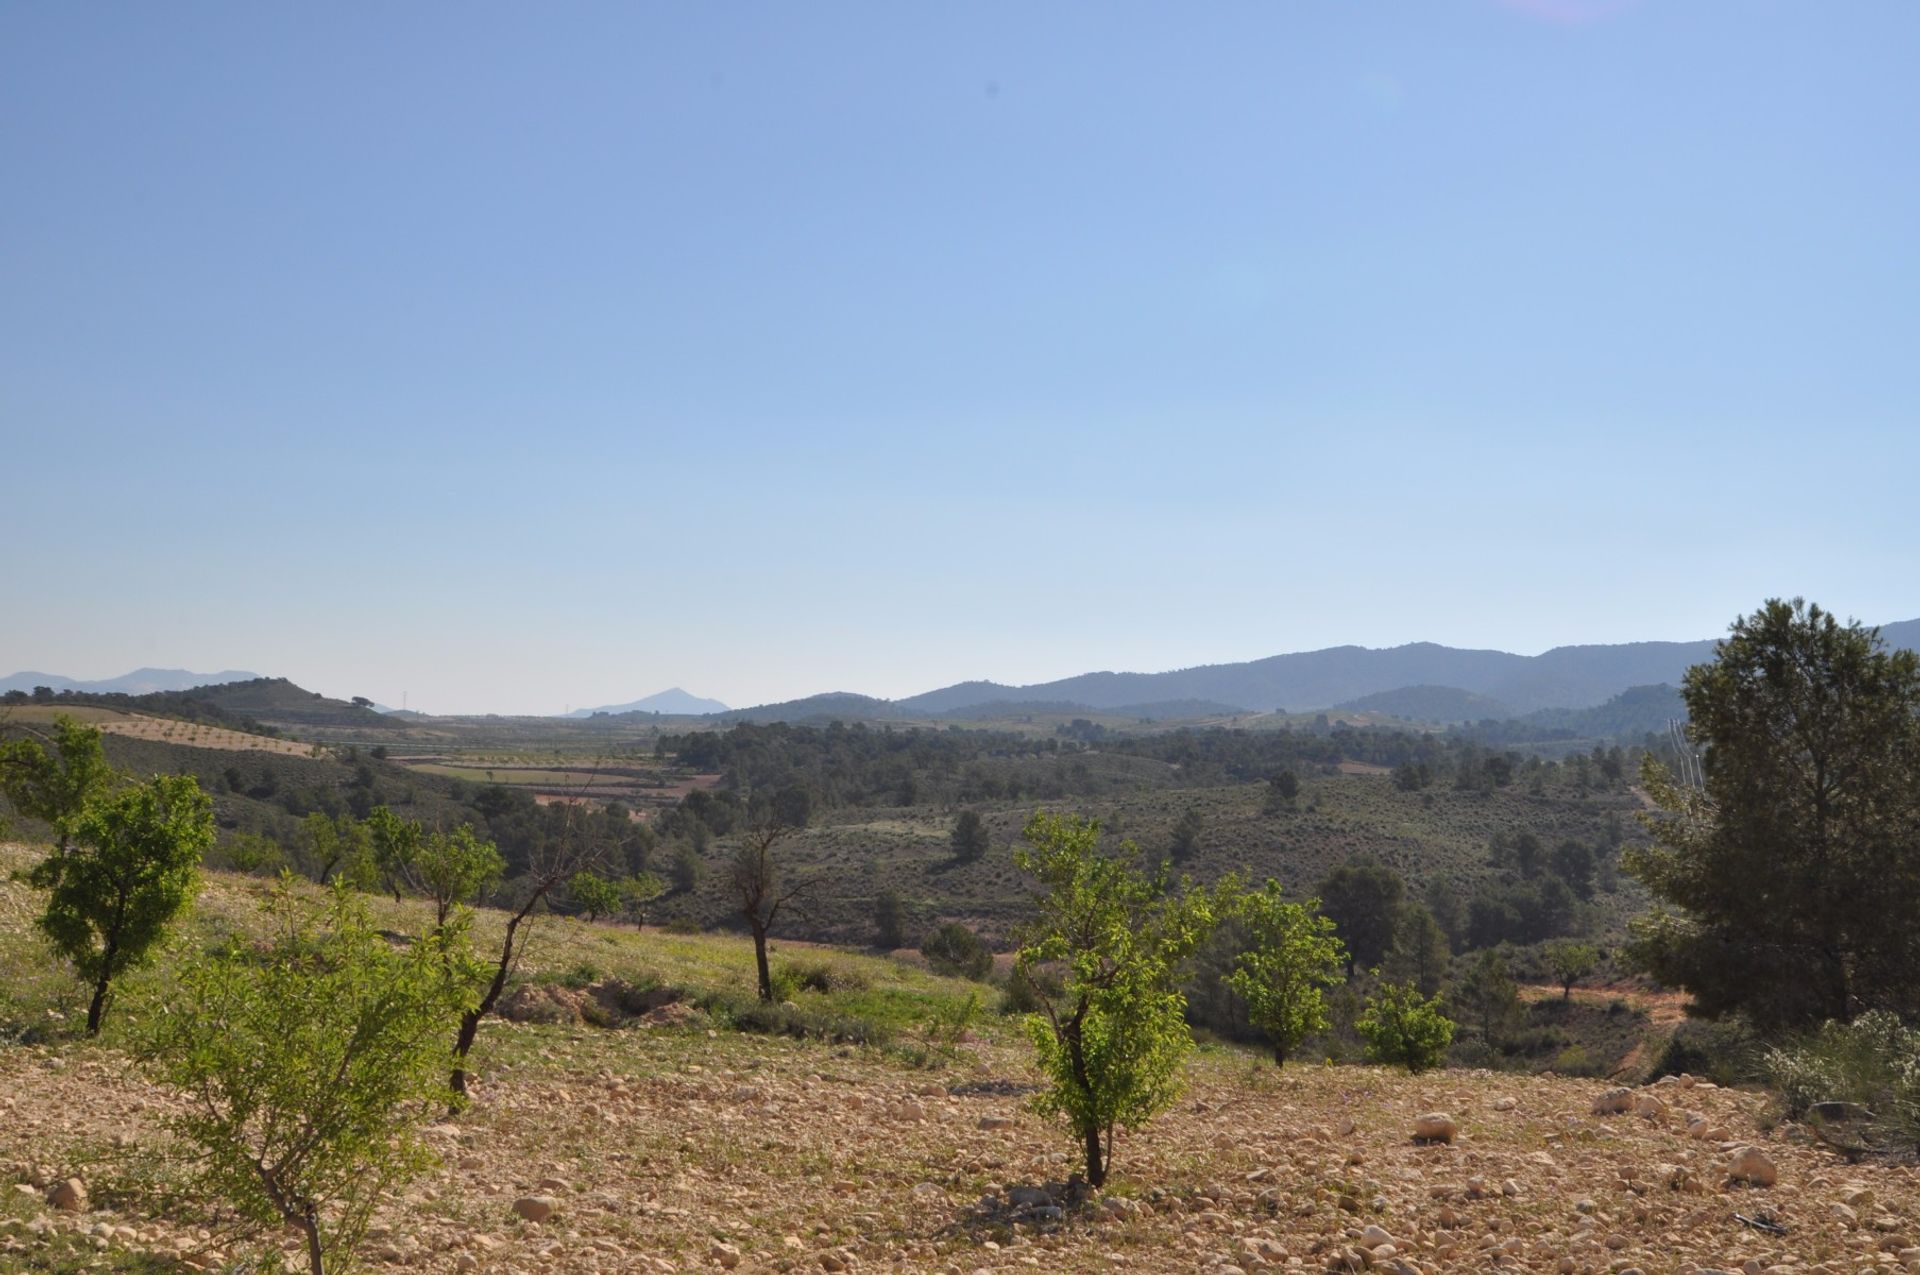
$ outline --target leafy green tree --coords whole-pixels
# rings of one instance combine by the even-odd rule
[[[1663,982],[1685,987],[1706,1017],[1742,1010],[1765,1029],[1849,1020],[1870,1007],[1920,1015],[1920,876],[1913,851],[1920,828],[1920,655],[1886,649],[1875,631],[1796,600],[1774,600],[1735,622],[1712,662],[1690,668],[1682,684],[1690,740],[1703,747],[1703,787],[1682,782],[1648,756],[1642,783],[1660,810],[1647,818],[1654,844],[1628,852],[1627,865],[1663,905],[1637,926],[1630,955]]]
[[[1550,868],[1583,901],[1590,901],[1595,893],[1596,858],[1591,847],[1580,841],[1569,838],[1558,844],[1552,852]]]
[[[889,888],[881,891],[874,901],[875,942],[877,946],[890,950],[905,946],[907,942],[906,923],[906,906],[900,894],[895,890]]]
[[[1489,948],[1479,952],[1454,990],[1452,1001],[1478,1029],[1483,1043],[1489,1049],[1495,1048],[1507,1037],[1520,1014],[1518,987],[1505,957],[1499,950]]]
[[[574,875],[567,884],[567,892],[575,906],[583,912],[590,923],[602,916],[613,914],[621,907],[622,897],[618,885],[591,871],[582,871]]]
[[[1405,887],[1401,877],[1391,869],[1365,858],[1338,867],[1319,883],[1322,910],[1333,920],[1346,947],[1348,977],[1352,977],[1357,968],[1378,965],[1391,947]]]
[[[1278,882],[1269,878],[1259,891],[1243,892],[1230,888],[1221,894],[1223,912],[1229,910],[1245,929],[1248,944],[1226,981],[1245,1003],[1249,1021],[1268,1035],[1276,1065],[1282,1066],[1307,1035],[1327,1029],[1325,990],[1340,982],[1344,950],[1331,921],[1318,912],[1318,900],[1287,901]]]
[[[1302,786],[1298,776],[1291,768],[1277,773],[1270,778],[1264,804],[1266,812],[1271,813],[1294,809]]]
[[[471,825],[462,824],[451,832],[423,833],[414,839],[415,847],[400,869],[408,886],[434,904],[436,927],[445,926],[458,906],[472,901],[481,892],[501,879],[506,863],[492,842],[479,839]]]
[[[1545,950],[1546,959],[1555,979],[1563,988],[1563,1001],[1570,1002],[1572,985],[1591,974],[1598,965],[1598,953],[1591,944],[1562,939],[1548,945]]]
[[[51,857],[33,869],[32,882],[50,893],[39,926],[54,946],[93,986],[87,1024],[88,1034],[98,1034],[107,1006],[113,979],[145,962],[176,916],[192,901],[199,863],[215,839],[212,802],[191,775],[159,776],[108,797],[92,799],[72,824],[75,846],[64,855]]]
[[[1382,983],[1367,1000],[1355,1026],[1366,1042],[1368,1059],[1378,1063],[1400,1066],[1414,1074],[1439,1066],[1453,1037],[1454,1025],[1440,1010],[1438,1000],[1422,996],[1412,984]]]
[[[993,959],[992,953],[972,929],[959,922],[949,922],[938,927],[923,940],[920,951],[935,972],[978,980],[986,977],[992,971]]]
[[[699,846],[692,840],[677,843],[669,865],[669,879],[673,889],[682,893],[690,893],[697,888],[705,872],[705,865]]]
[[[167,1013],[150,1016],[141,1051],[157,1076],[192,1098],[166,1119],[171,1131],[196,1149],[197,1189],[226,1203],[253,1236],[293,1227],[304,1238],[311,1275],[347,1264],[365,1232],[370,1215],[389,1189],[416,1175],[433,1161],[416,1134],[420,1125],[449,1103],[447,1031],[476,992],[476,972],[465,950],[464,922],[440,927],[402,951],[395,951],[374,927],[361,900],[341,886],[332,891],[324,925],[283,886],[268,907],[276,932],[264,950],[234,939],[217,951],[184,964]]]
[[[324,886],[340,878],[356,886],[372,887],[379,877],[367,826],[344,815],[336,817],[316,811],[305,816],[300,825],[300,835],[296,843],[296,860],[303,874]]]
[[[70,850],[76,824],[89,803],[107,794],[118,778],[106,760],[99,728],[82,724],[63,714],[56,719],[51,738],[24,738],[0,744],[0,791],[20,814],[47,823],[53,830],[56,854],[63,856]]]
[[[1425,904],[1415,901],[1403,905],[1395,930],[1395,936],[1387,960],[1387,969],[1392,977],[1413,983],[1425,995],[1431,996],[1438,992],[1443,984],[1451,961],[1451,953],[1447,938],[1431,911]]]
[[[985,855],[990,845],[989,831],[981,815],[974,810],[963,810],[956,820],[950,836],[952,852],[955,859],[961,862],[976,862]]]
[[[1192,1044],[1177,979],[1178,964],[1200,944],[1212,920],[1210,900],[1198,890],[1172,888],[1163,869],[1150,876],[1133,866],[1138,848],[1124,844],[1118,857],[1099,852],[1099,825],[1090,819],[1041,813],[1029,820],[1015,864],[1036,877],[1044,890],[1035,898],[1039,917],[1024,932],[1015,972],[1040,1009],[1026,1020],[1048,1086],[1034,1099],[1038,1111],[1063,1116],[1084,1147],[1087,1182],[1097,1188],[1107,1181],[1115,1125],[1138,1127],[1177,1098],[1180,1065]],[[1055,962],[1067,973],[1057,990],[1037,970]]]
[[[1177,819],[1172,830],[1169,845],[1170,856],[1176,863],[1188,861],[1201,847],[1201,838],[1205,830],[1205,822],[1198,809],[1190,806]]]
[[[666,883],[656,875],[646,872],[638,872],[627,875],[615,883],[619,896],[619,913],[638,926],[644,925],[647,907],[666,892]]]
[[[373,869],[396,902],[400,900],[402,886],[423,843],[425,831],[418,822],[401,818],[384,805],[372,810],[362,826],[362,835]]]

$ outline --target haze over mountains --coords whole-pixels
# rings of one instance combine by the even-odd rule
[[[1044,683],[1009,685],[988,681],[967,681],[893,701],[847,692],[834,692],[739,710],[675,687],[631,702],[570,711],[569,719],[640,712],[680,717],[717,716],[725,720],[804,720],[835,716],[875,720],[1081,709],[1168,719],[1245,712],[1336,710],[1379,713],[1432,722],[1483,721],[1604,705],[1632,689],[1677,685],[1688,667],[1712,658],[1715,638],[1696,641],[1565,646],[1531,656],[1418,643],[1383,649],[1348,646],[1156,673],[1092,672]],[[118,678],[88,682],[51,674],[22,672],[0,680],[0,691],[34,688],[139,694],[253,680],[258,675],[235,671],[201,674],[181,670],[139,669]],[[1920,650],[1920,619],[1881,625],[1881,637],[1891,647]]]

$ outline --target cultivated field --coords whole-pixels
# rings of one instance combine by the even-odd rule
[[[98,727],[103,733],[135,739],[166,743],[186,747],[237,752],[267,753],[285,756],[310,757],[314,755],[312,744],[175,719],[125,713],[88,705],[59,706],[30,705],[7,709],[0,719],[15,725],[45,727],[62,715]]]
[[[1787,1269],[1797,1275],[1888,1271],[1920,1257],[1920,1182],[1911,1166],[1847,1163],[1795,1127],[1774,1124],[1764,1096],[1679,1082],[1652,1087],[1646,1116],[1592,1114],[1600,1083],[1458,1071],[1411,1077],[1374,1068],[1298,1066],[1279,1072],[1250,1053],[1211,1047],[1194,1057],[1179,1107],[1140,1130],[1122,1132],[1111,1189],[1085,1204],[1064,1188],[1074,1152],[1063,1133],[1024,1106],[1037,1077],[1011,1023],[989,1014],[952,1048],[924,1047],[915,1024],[973,989],[886,960],[840,955],[861,988],[798,995],[812,1007],[893,1025],[893,1044],[856,1045],[740,1034],[705,1009],[649,1016],[623,1028],[491,1022],[481,1035],[474,1106],[430,1132],[441,1166],[382,1204],[369,1254],[373,1269],[443,1272],[1026,1272],[1278,1272],[1287,1270],[1678,1272]],[[10,1179],[0,1227],[0,1270],[128,1271],[236,1268],[254,1254],[223,1237],[217,1203],[168,1197],[175,1166],[160,1121],[181,1099],[149,1085],[118,1047],[120,1030],[153,1005],[165,967],[130,985],[103,1044],[59,1036],[0,1050],[0,1175]],[[611,974],[687,987],[745,986],[749,956],[744,944],[549,921],[524,975],[534,984],[575,985]],[[2,1014],[16,1034],[43,1039],[74,993],[23,927],[34,901],[16,880],[0,885],[0,955],[15,972]],[[257,924],[259,882],[211,877],[192,938]],[[1747,1144],[1760,1148],[1779,1174],[1771,1188],[1730,1181],[1727,1167]],[[43,1203],[46,1185],[77,1174],[88,1183],[90,1210],[59,1213]],[[1458,1126],[1452,1143],[1415,1143],[1414,1118],[1438,1108]],[[546,1222],[525,1221],[515,1202],[538,1195],[553,1206]],[[418,924],[416,907],[384,903],[390,924]]]

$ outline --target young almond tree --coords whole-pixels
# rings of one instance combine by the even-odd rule
[[[1117,856],[1100,852],[1098,824],[1090,819],[1036,813],[1027,825],[1014,861],[1045,887],[1036,900],[1040,916],[1026,931],[1014,968],[1040,1006],[1027,1025],[1049,1085],[1034,1101],[1039,1111],[1064,1117],[1084,1149],[1087,1182],[1097,1188],[1107,1182],[1115,1126],[1138,1127],[1177,1098],[1180,1066],[1192,1043],[1184,1017],[1185,1000],[1177,981],[1178,964],[1200,944],[1212,924],[1211,901],[1199,891],[1171,888],[1164,868],[1149,876],[1133,866],[1139,851],[1128,842]],[[1065,966],[1063,986],[1036,976],[1040,966]]]
[[[63,715],[56,720],[52,737],[23,738],[0,743],[0,793],[23,815],[47,823],[53,830],[57,857],[68,853],[79,817],[90,802],[107,794],[118,778],[105,759],[100,730]]]
[[[396,951],[376,930],[361,899],[343,885],[332,890],[324,918],[299,902],[285,883],[268,907],[276,932],[262,949],[234,940],[218,952],[187,962],[166,1012],[150,1020],[141,1052],[154,1071],[188,1100],[167,1124],[197,1151],[197,1188],[231,1205],[254,1236],[292,1227],[302,1238],[311,1275],[345,1263],[364,1235],[369,1215],[389,1188],[415,1175],[432,1161],[416,1136],[419,1126],[449,1104],[447,1033],[478,990],[475,966],[467,956],[463,917]]]
[[[1331,920],[1318,912],[1318,901],[1292,902],[1285,899],[1279,883],[1270,878],[1259,891],[1223,893],[1223,898],[1246,929],[1249,945],[1225,980],[1245,1001],[1249,1020],[1268,1034],[1276,1065],[1282,1066],[1307,1035],[1327,1029],[1325,990],[1341,982],[1345,953]]]
[[[50,892],[39,926],[54,946],[93,986],[87,1025],[88,1034],[98,1034],[108,1004],[113,979],[145,962],[176,916],[192,901],[200,860],[215,838],[212,802],[191,775],[159,776],[112,796],[91,801],[72,823],[73,849],[44,860],[31,872],[32,883]]]

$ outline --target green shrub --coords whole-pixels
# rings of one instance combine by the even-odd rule
[[[978,980],[986,977],[991,971],[993,963],[992,953],[969,927],[956,922],[950,922],[939,927],[922,942],[921,952],[935,972]]]
[[[1004,1015],[1022,1015],[1040,1012],[1044,999],[1057,999],[1064,993],[1064,979],[1060,967],[1052,965],[1040,965],[1024,972],[1017,970],[1011,971],[1002,986],[1003,996],[1000,1009]]]
[[[583,989],[600,980],[603,976],[601,971],[591,963],[583,961],[575,965],[560,978],[562,986],[575,990]]]
[[[866,990],[872,983],[865,973],[845,962],[817,960],[804,962],[787,962],[773,974],[777,999],[790,999],[792,991],[805,990],[824,993]]]
[[[1871,1112],[1875,1134],[1907,1149],[1920,1149],[1920,1029],[1906,1027],[1896,1015],[1883,1011],[1871,1011],[1850,1023],[1827,1022],[1818,1032],[1793,1045],[1767,1049],[1763,1059],[1790,1118],[1804,1119],[1815,1104],[1829,1101],[1857,1104]]]
[[[1582,1045],[1570,1044],[1555,1056],[1551,1069],[1557,1074],[1565,1076],[1596,1077],[1603,1075],[1605,1069],[1595,1061]]]
[[[1414,1074],[1439,1065],[1453,1036],[1454,1024],[1440,1012],[1438,999],[1424,998],[1413,984],[1384,983],[1368,1000],[1355,1026],[1367,1043],[1369,1061],[1401,1066]]]

